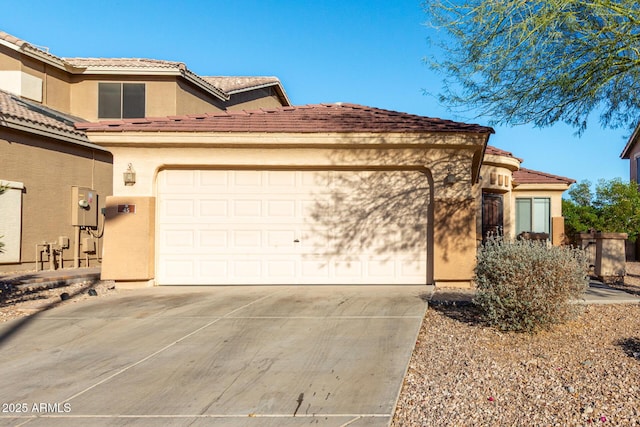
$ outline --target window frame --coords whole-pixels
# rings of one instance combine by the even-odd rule
[[[546,233],[551,237],[552,218],[551,197],[515,197],[515,234],[518,235],[523,232]],[[536,201],[542,201],[546,202],[543,206],[546,212],[543,214],[547,217],[543,219],[545,220],[544,230],[534,230],[536,223],[538,223],[540,219],[536,217],[541,214],[536,214]],[[527,200],[529,205],[528,219],[529,223],[528,230],[523,229],[521,222],[521,219],[524,213],[520,211],[522,205]]]
[[[136,82],[107,82],[98,82],[98,110],[97,115],[98,119],[117,119],[142,118],[146,116],[146,83]],[[107,87],[113,87],[118,86],[117,93],[107,93]],[[142,92],[141,97],[135,97],[135,90],[142,88]],[[125,103],[126,97],[134,95],[132,100]],[[119,106],[116,102],[115,99],[119,99]],[[114,114],[117,108],[118,113]],[[132,89],[134,93],[130,92]]]

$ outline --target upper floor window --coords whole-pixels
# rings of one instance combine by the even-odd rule
[[[99,83],[98,110],[98,118],[103,119],[138,118],[145,117],[145,83]]]
[[[516,236],[523,232],[550,233],[551,214],[549,198],[516,198]]]
[[[635,180],[637,184],[640,184],[640,156],[638,157],[636,157],[636,173]]]

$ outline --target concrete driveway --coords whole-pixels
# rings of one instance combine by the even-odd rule
[[[55,426],[212,426],[294,426],[303,425],[332,426],[388,426],[426,307],[424,286],[319,286],[307,287],[165,287],[121,292],[117,295],[56,308],[25,319],[0,324],[0,425]]]

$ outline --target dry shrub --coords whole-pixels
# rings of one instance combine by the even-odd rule
[[[583,251],[575,248],[550,246],[545,242],[522,240],[510,241],[496,238],[490,240],[479,249],[475,271],[477,291],[474,301],[482,310],[485,318],[491,325],[505,331],[535,332],[569,320],[577,315],[579,306],[571,301],[581,297],[589,284],[587,258]]]

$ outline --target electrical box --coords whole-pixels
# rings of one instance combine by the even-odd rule
[[[96,249],[95,240],[91,238],[86,237],[82,239],[82,252],[85,253],[95,253]]]
[[[59,245],[61,249],[69,249],[70,245],[70,241],[69,237],[63,236],[59,236],[58,239],[58,245]]]
[[[85,187],[72,186],[72,203],[71,210],[72,216],[71,220],[72,226],[76,226],[93,228],[97,228],[98,224],[98,195],[95,190]]]

